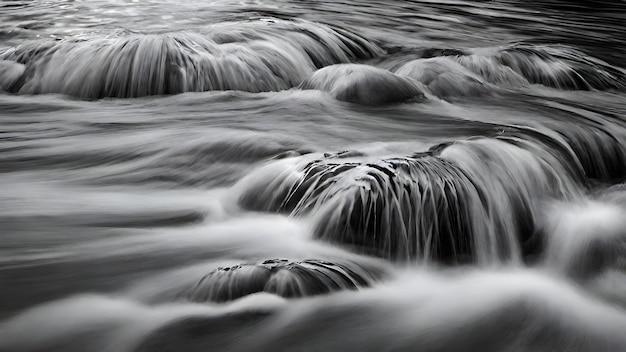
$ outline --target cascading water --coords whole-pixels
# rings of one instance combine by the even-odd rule
[[[122,33],[102,38],[73,38],[54,43],[29,43],[8,51],[0,57],[6,61],[13,61],[26,67],[21,77],[8,86],[8,91],[24,94],[61,93],[84,98],[123,97],[137,97],[209,90],[239,90],[252,92],[275,91],[288,89],[298,84],[316,68],[357,59],[368,58],[380,51],[375,45],[370,45],[354,34],[345,35],[328,27],[304,22],[271,21],[227,24],[223,28],[207,30],[208,34],[180,33],[142,35]]]
[[[588,8],[577,2],[460,1],[316,2],[263,1],[179,2],[170,0],[69,2],[58,0],[43,3],[24,0],[0,3],[0,351],[371,351],[392,350],[457,351],[626,351],[626,71],[623,62],[626,34],[620,16],[626,9],[622,3],[596,1]]]

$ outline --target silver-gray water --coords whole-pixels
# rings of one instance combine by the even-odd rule
[[[626,2],[622,1],[175,1],[171,0],[1,1],[0,5],[0,351],[626,351],[626,63]]]

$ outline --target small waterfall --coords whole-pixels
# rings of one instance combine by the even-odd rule
[[[626,171],[626,134],[624,130],[616,126],[613,129],[610,125],[604,126],[600,126],[575,124],[566,128],[560,127],[554,128],[567,142],[572,149],[580,163],[587,178],[607,182],[618,182],[625,179]]]
[[[0,352],[355,351],[626,352],[626,66],[625,2],[594,1],[595,7],[579,1],[290,1],[236,1],[117,0],[113,1],[11,0],[0,4]]]
[[[602,133],[602,129],[591,129],[579,139],[563,139],[560,134],[552,132],[547,134],[531,128],[511,127],[492,137],[479,137],[436,146],[426,153],[418,153],[412,156],[377,159],[359,157],[360,153],[330,154],[324,157],[307,156],[288,159],[273,163],[242,181],[241,205],[248,209],[286,213],[296,217],[311,215],[316,237],[348,246],[362,252],[400,261],[413,260],[449,263],[475,262],[484,264],[498,262],[519,262],[523,256],[539,255],[543,241],[536,232],[536,220],[541,217],[541,203],[552,199],[567,200],[582,199],[583,187],[596,176],[602,179],[610,174],[588,172],[590,168],[599,170],[623,167],[624,159],[618,161],[615,153],[607,154],[601,139],[588,138],[584,136]],[[611,149],[623,151],[624,145],[617,143]],[[589,159],[596,161],[591,165],[587,164]]]
[[[531,84],[539,84],[554,88],[568,90],[589,90],[593,89],[604,90],[614,89],[622,91],[626,89],[625,79],[626,75],[625,71],[570,47],[563,46],[534,45],[521,43],[497,48],[484,48],[471,50],[469,55],[459,55],[454,57],[455,60],[473,72],[485,78],[490,82],[497,84],[505,83],[509,86],[518,86],[526,81]]]
[[[626,71],[595,58],[571,47],[555,45],[538,45],[519,43],[504,46],[466,49],[426,49],[420,48],[399,50],[387,57],[379,59],[376,65],[389,70],[399,75],[413,78],[423,83],[435,95],[441,98],[461,96],[481,96],[500,88],[508,89],[526,87],[533,83],[563,90],[626,90]]]
[[[277,176],[274,185],[268,187],[262,183],[255,185],[242,196],[241,204],[252,209],[288,212],[298,216],[315,211],[315,237],[350,246],[362,251],[397,260],[422,259],[427,260],[432,258],[444,261],[461,262],[466,261],[479,249],[480,241],[472,236],[478,232],[472,221],[481,218],[483,208],[480,204],[483,197],[464,173],[453,165],[439,158],[425,155],[413,157],[386,159],[373,163],[346,162],[342,163],[335,160],[317,160],[295,168],[304,168],[293,175]],[[275,192],[275,201],[267,203],[262,202],[270,192]],[[484,253],[485,258],[496,257],[497,253]]]
[[[530,141],[517,146],[505,140],[490,138],[478,138],[472,140],[455,142],[441,151],[441,157],[458,165],[471,177],[487,197],[484,201],[486,228],[477,230],[492,236],[491,243],[498,243],[497,238],[507,238],[500,240],[512,247],[506,252],[501,249],[492,252],[499,253],[509,253],[504,257],[520,255],[535,255],[539,250],[533,238],[537,213],[542,202],[548,199],[574,199],[580,196],[576,181],[569,173],[567,165],[562,165],[559,159]]]
[[[366,65],[344,65],[384,56],[384,50],[357,35],[339,27],[331,27],[301,20],[258,20],[244,22],[224,23],[210,27],[203,33],[132,34],[123,32],[105,37],[77,37],[56,42],[36,41],[0,52],[2,85],[0,89],[20,94],[60,93],[82,98],[135,97],[216,90],[238,90],[250,92],[280,91],[296,87],[328,91],[337,99],[361,104],[376,105],[405,101],[422,95],[422,86],[439,98],[485,95],[499,87],[510,88],[536,84],[567,90],[625,90],[625,71],[569,47],[520,44],[498,47],[461,50],[420,49],[418,54],[405,54],[405,60],[392,59],[398,54],[390,54],[389,62],[378,64],[385,70]]]
[[[33,42],[11,49],[0,55],[0,59],[14,61],[26,66],[24,74],[8,87],[9,91],[21,94],[60,93],[82,98],[118,97],[122,98],[216,90],[239,90],[251,92],[278,91],[295,87],[316,69],[328,65],[370,58],[381,53],[380,49],[354,34],[344,30],[304,21],[261,20],[241,23],[214,25],[205,35],[196,33],[142,34],[120,34],[107,37],[73,38],[56,42]]]

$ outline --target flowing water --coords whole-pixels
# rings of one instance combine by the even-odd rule
[[[626,351],[626,1],[335,1],[9,0],[0,2],[0,351]]]

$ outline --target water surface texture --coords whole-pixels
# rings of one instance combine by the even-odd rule
[[[311,1],[25,0],[0,2],[0,352],[45,351],[626,351],[626,1]]]

